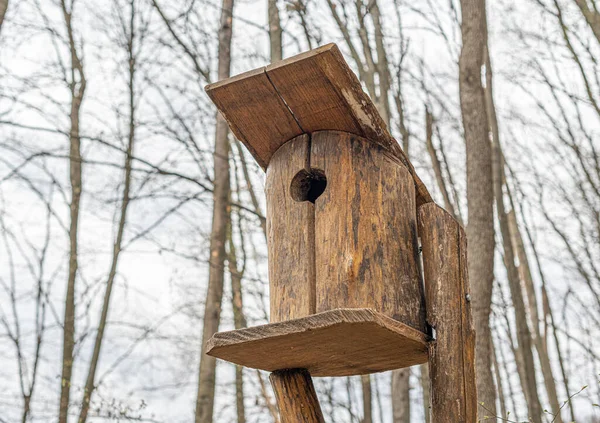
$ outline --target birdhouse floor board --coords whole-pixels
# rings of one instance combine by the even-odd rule
[[[374,310],[373,309],[336,309],[293,320],[231,331],[217,333],[208,341],[206,349],[207,354],[242,366],[269,371],[293,368],[306,368],[312,376],[348,376],[375,373],[425,363],[429,357],[427,352],[429,337],[423,333]]]

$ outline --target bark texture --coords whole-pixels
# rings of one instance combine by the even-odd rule
[[[372,387],[370,375],[362,375],[361,378],[362,391],[363,403],[363,418],[361,423],[373,423],[372,398]]]
[[[227,227],[229,218],[229,199],[230,189],[228,125],[222,116],[218,113],[216,124],[214,159],[214,174],[212,231],[210,241],[209,276],[204,315],[204,323],[202,339],[195,417],[195,423],[211,423],[213,418],[216,366],[216,359],[205,354],[205,344],[218,329],[220,320],[224,275],[224,265],[226,254]],[[218,66],[218,80],[229,77],[231,60],[232,16],[234,0],[223,0],[219,31]]]
[[[232,300],[232,304],[234,320],[234,325],[235,329],[245,328],[247,325],[243,310],[242,284],[243,270],[238,269],[237,253],[232,235],[231,220],[230,221],[228,235],[228,242],[229,248],[228,259],[229,271],[231,280]],[[243,385],[244,387],[243,367],[238,365],[236,368],[235,387],[236,385],[236,401],[237,423],[245,423],[246,419],[245,415],[244,392]]]
[[[410,423],[410,394],[409,396],[410,388],[410,369],[402,369],[400,370],[396,370],[392,372],[392,401],[393,423]]]
[[[430,373],[428,364],[424,364],[420,366],[420,381],[423,393],[423,408],[425,423],[430,423],[431,417],[431,411],[430,402],[431,398],[430,391]]]
[[[271,63],[282,60],[282,30],[280,22],[279,7],[278,9],[277,0],[268,0],[268,22],[269,28],[270,50]]]
[[[515,316],[518,346],[516,352],[518,356],[516,362],[522,368],[519,372],[522,386],[528,406],[529,417],[533,423],[542,423],[542,411],[538,396],[531,335],[528,325],[528,321],[518,270],[515,264],[515,256],[511,242],[511,237],[507,214],[504,205],[502,186],[502,171],[500,170],[503,165],[500,156],[499,150],[496,143],[494,150],[495,189],[496,205],[501,232],[504,258]]]
[[[323,423],[325,422],[309,372],[303,369],[292,369],[273,372],[270,377],[271,384],[276,395],[278,407],[280,412],[281,423]]]
[[[544,380],[547,396],[550,403],[552,415],[556,415],[554,422],[559,423],[563,421],[559,411],[561,406],[558,397],[555,380],[549,355],[546,338],[542,333],[540,329],[540,321],[538,313],[538,304],[537,297],[527,255],[525,249],[523,239],[517,222],[515,213],[513,208],[507,215],[510,234],[513,239],[513,247],[519,262],[518,268],[522,283],[525,285],[527,296],[527,303],[531,325],[533,330],[532,339],[534,345],[537,353]]]
[[[128,70],[129,114],[128,136],[127,147],[124,165],[123,191],[116,238],[113,247],[112,258],[107,280],[101,313],[92,354],[88,371],[78,423],[85,423],[87,419],[91,400],[95,387],[95,378],[106,327],[112,292],[118,266],[127,218],[127,213],[130,200],[130,193],[132,181],[132,161],[134,149],[136,123],[135,118],[135,106],[136,102],[135,93],[135,67],[134,44],[135,30],[134,26],[135,18],[135,2],[131,1],[130,8],[128,38],[126,44],[129,65]]]
[[[72,9],[69,9],[63,0],[61,6],[69,43],[71,64],[69,87],[71,100],[70,115],[69,148],[69,160],[71,193],[69,239],[69,266],[65,305],[63,335],[63,350],[61,380],[61,390],[59,408],[59,423],[66,423],[68,418],[75,340],[75,285],[78,268],[78,233],[80,204],[82,189],[82,164],[80,130],[80,113],[86,86],[86,81],[82,63],[77,50],[72,24]]]
[[[0,35],[6,13],[8,9],[9,1],[10,0],[0,0]]]
[[[577,5],[585,19],[587,23],[592,30],[594,35],[600,44],[600,12],[593,4],[591,8],[587,0],[573,0]],[[592,2],[595,0],[591,0]]]
[[[459,61],[459,81],[460,99],[467,154],[467,187],[468,221],[467,231],[468,245],[468,270],[471,286],[473,314],[476,331],[476,367],[478,402],[483,404],[484,409],[480,408],[480,416],[496,416],[495,393],[491,361],[490,340],[490,327],[489,323],[494,275],[494,245],[492,155],[487,118],[484,112],[485,104],[481,73],[484,62],[484,49],[486,45],[486,7],[485,0],[461,0],[462,21],[461,30],[463,43]]]

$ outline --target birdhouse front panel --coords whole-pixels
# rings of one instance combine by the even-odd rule
[[[270,301],[270,322],[278,322],[306,316],[315,313],[314,264],[314,231],[310,229],[314,220],[314,204],[309,201],[297,201],[292,194],[292,182],[296,176],[306,169],[310,145],[309,135],[301,135],[286,143],[275,152],[268,168],[265,189],[267,208],[267,238],[269,261]]]
[[[318,312],[339,308],[372,308],[413,327],[425,331],[425,312],[423,288],[420,275],[414,182],[406,167],[395,160],[379,145],[364,138],[343,132],[325,131],[312,134],[310,167],[322,170],[327,178],[327,187],[315,203],[316,310]]]
[[[268,168],[266,185],[271,304],[271,321],[275,322],[340,308],[371,308],[425,332],[425,314],[423,289],[420,275],[414,182],[408,170],[382,147],[362,137],[339,131],[319,131],[310,136],[304,135],[284,144],[274,155]]]

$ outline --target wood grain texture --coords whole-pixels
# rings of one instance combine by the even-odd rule
[[[326,131],[313,134],[311,142],[311,167],[323,170],[327,179],[327,189],[315,202],[315,239],[316,305],[317,311],[349,307],[365,307],[372,308],[421,331],[426,331],[424,294],[420,276],[415,197],[413,180],[405,167],[389,159],[384,148],[363,138],[343,132]]]
[[[431,196],[398,143],[391,135],[373,103],[348,65],[335,44],[330,44],[253,71],[207,86],[205,90],[232,127],[233,132],[249,149],[257,161],[263,168],[267,167],[275,151],[288,140],[302,133],[311,133],[322,130],[338,130],[369,138],[387,150],[407,167],[414,180],[418,205],[432,201]]]
[[[429,359],[431,386],[431,418],[434,423],[455,423],[459,422],[472,423],[477,421],[477,399],[475,379],[475,333],[472,321],[467,270],[467,244],[463,229],[452,216],[436,204],[431,203],[421,206],[418,210],[418,218],[419,232],[422,243],[427,305],[427,321],[435,330],[436,340],[430,344]]]
[[[207,93],[227,121],[234,135],[246,146],[262,168],[266,169],[274,153],[282,144],[304,132],[299,126],[272,84],[269,80],[263,67],[209,85],[205,88]]]
[[[280,415],[281,423],[325,423],[325,422],[311,377],[310,373],[304,369],[289,369],[272,372],[270,376],[271,385],[275,394]]]
[[[267,224],[270,294],[270,321],[275,322],[302,317],[315,313],[314,233],[314,206],[310,201],[298,202],[293,199],[290,191],[292,179],[300,171],[307,168],[310,144],[308,135],[302,135],[283,145],[274,155],[267,171],[265,187],[267,210]]]
[[[337,309],[293,320],[215,334],[206,346],[207,354],[244,366],[270,371],[292,368],[305,368],[314,376],[347,376],[373,373],[420,364],[427,362],[427,343],[429,338],[423,333],[371,309]]]

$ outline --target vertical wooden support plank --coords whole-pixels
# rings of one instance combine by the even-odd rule
[[[271,373],[270,379],[276,398],[280,414],[281,423],[323,423],[325,422],[310,374],[306,369],[292,369],[290,370],[282,370]]]
[[[270,321],[277,322],[307,316],[315,313],[314,239],[314,204],[308,201],[300,202],[293,200],[291,192],[291,183],[297,173],[307,169],[310,145],[308,135],[301,135],[283,145],[273,156],[268,167],[265,186],[267,205],[267,223],[270,295]]]
[[[310,166],[324,171],[328,186],[315,203],[315,252],[317,312],[340,308],[370,307],[419,330],[425,332],[424,294],[420,278],[414,181],[405,166],[390,159],[384,148],[363,138],[348,133],[333,131],[325,131],[312,134]]]
[[[475,335],[471,314],[467,268],[467,243],[464,231],[457,221],[442,208],[433,203],[427,203],[418,208],[418,227],[422,245],[427,307],[427,321],[435,331],[435,341],[430,344],[429,361],[431,388],[431,418],[434,423],[472,423],[477,421],[477,402],[475,384]]]

